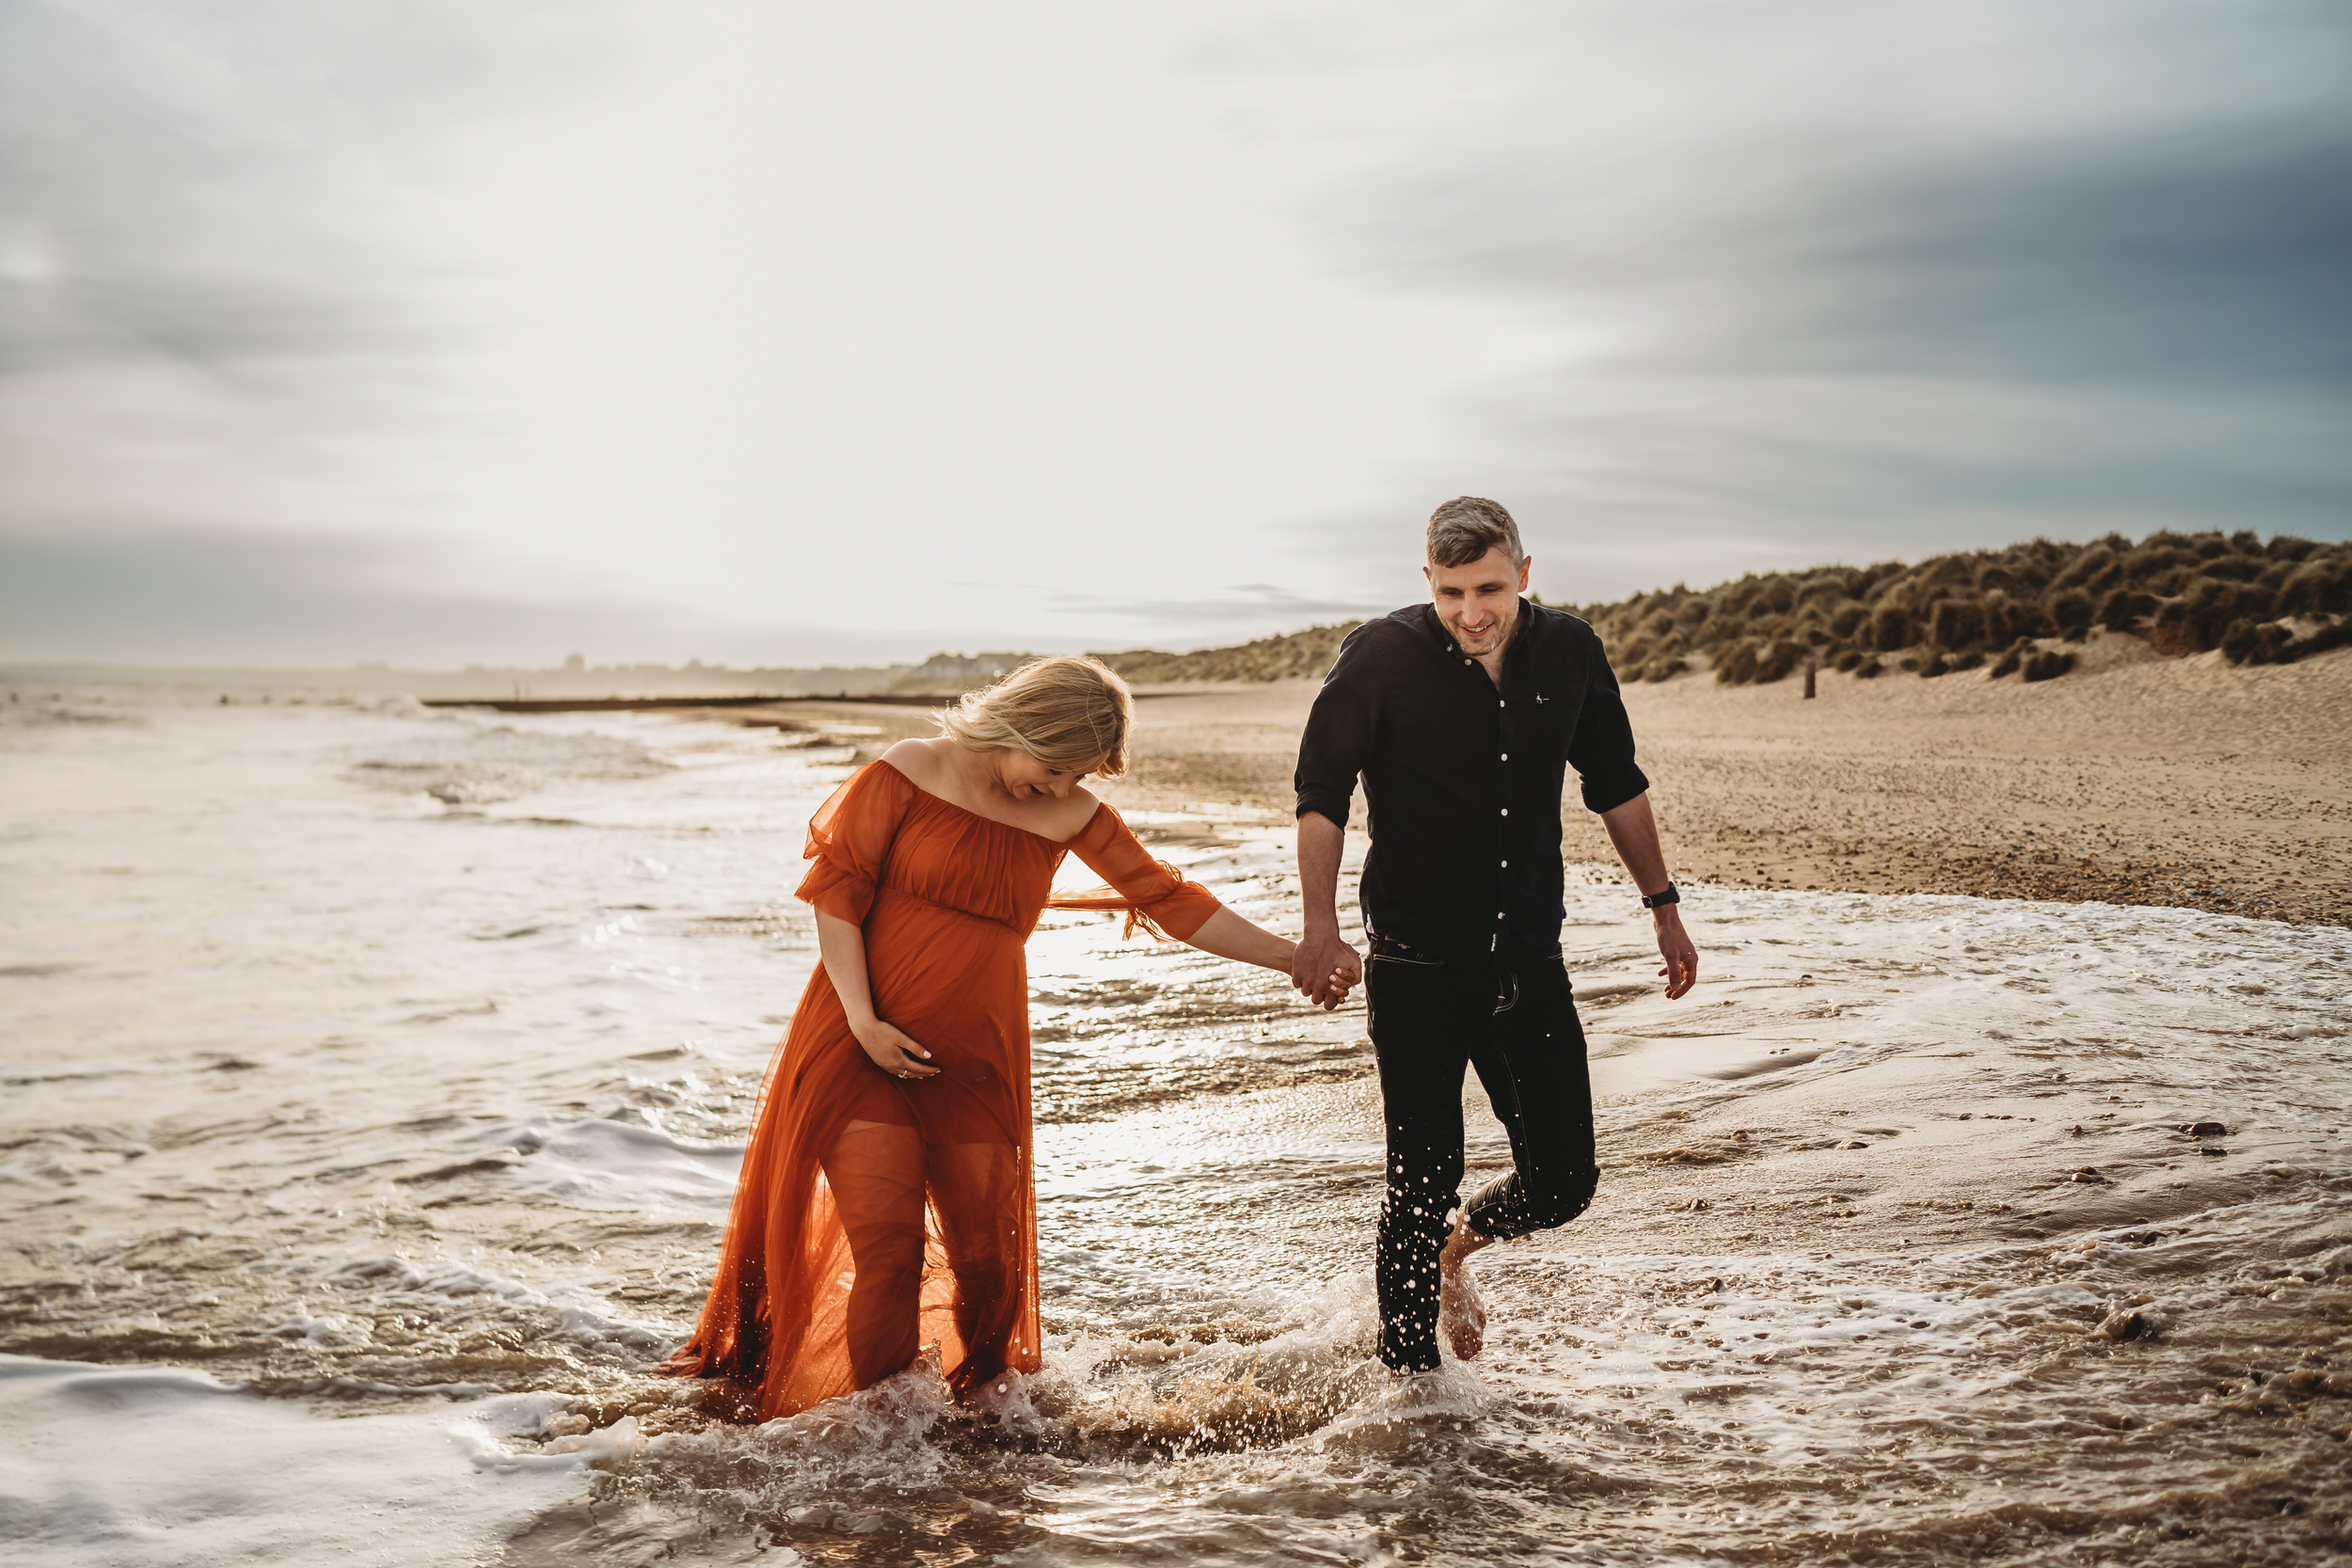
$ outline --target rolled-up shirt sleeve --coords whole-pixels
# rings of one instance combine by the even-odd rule
[[[1567,749],[1567,760],[1580,775],[1582,800],[1588,810],[1602,815],[1645,792],[1650,784],[1635,759],[1635,742],[1619,686],[1596,637],[1590,676],[1574,735]]]
[[[1301,741],[1294,780],[1296,795],[1295,816],[1314,811],[1341,828],[1345,828],[1358,778],[1373,755],[1378,729],[1378,688],[1372,666],[1375,662],[1371,633],[1378,623],[1370,623],[1348,635],[1314,702]]]

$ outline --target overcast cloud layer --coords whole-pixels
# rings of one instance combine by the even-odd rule
[[[1413,594],[1418,520],[1449,494],[1491,494],[1521,516],[1547,594],[1582,599],[1764,567],[2160,527],[2352,533],[2352,13],[2323,3],[1613,4],[890,5],[837,9],[732,0],[386,4],[386,0],[0,0],[0,657],[456,662],[560,657],[825,661],[918,657],[937,646],[1194,646],[1388,607]]]

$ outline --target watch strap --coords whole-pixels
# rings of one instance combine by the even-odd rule
[[[1670,883],[1658,894],[1642,896],[1641,903],[1646,911],[1679,903],[1679,892],[1674,883]]]

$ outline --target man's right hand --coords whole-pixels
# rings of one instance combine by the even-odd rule
[[[1330,1011],[1345,1000],[1348,990],[1362,981],[1361,957],[1333,930],[1308,933],[1297,942],[1293,964],[1294,986],[1311,1003]]]

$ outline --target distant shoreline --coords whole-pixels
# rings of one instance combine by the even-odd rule
[[[1911,893],[2193,908],[2234,915],[2352,927],[2352,648],[2285,664],[2231,666],[2220,653],[2160,658],[2123,634],[2093,633],[2068,678],[2027,685],[1973,670],[1932,679],[1867,679],[1826,670],[1812,702],[1797,681],[1728,687],[1697,673],[1624,688],[1676,870],[1689,881],[1792,890]],[[1123,811],[1237,810],[1270,826],[1291,821],[1295,746],[1316,683],[1292,680],[1147,687],[1131,774],[1103,790]],[[854,724],[860,761],[905,736],[929,735],[945,693],[774,693],[516,696],[469,690],[435,695],[444,705],[543,712],[635,708],[791,730]],[[0,667],[0,687],[34,705],[71,688],[75,701],[106,705],[109,683],[179,689],[192,705],[423,696],[412,678],[301,684],[280,672],[274,686],[236,686],[215,672],[104,670],[93,680]],[[1564,816],[1566,860],[1611,878],[1614,865],[1597,822],[1570,799]]]

